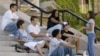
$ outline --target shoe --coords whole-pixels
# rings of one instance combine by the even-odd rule
[[[85,50],[83,53],[83,56],[89,56]]]
[[[75,54],[77,55],[83,55],[83,54],[78,52],[78,53]]]
[[[14,37],[14,35],[13,34],[9,34],[9,37]]]

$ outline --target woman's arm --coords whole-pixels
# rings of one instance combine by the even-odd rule
[[[90,30],[91,31],[93,27],[93,23],[89,23],[89,27],[83,27],[78,31],[86,30]]]
[[[67,34],[68,33],[63,33],[63,36],[70,37],[75,37],[75,35]]]
[[[86,29],[91,31],[93,27],[93,23],[89,23],[89,27],[86,27]]]
[[[61,24],[62,23],[58,21],[53,18],[51,18],[51,21],[54,23],[60,24],[59,23]]]

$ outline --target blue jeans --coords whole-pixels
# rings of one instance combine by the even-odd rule
[[[17,35],[16,34],[17,29],[16,22],[12,22],[10,23],[5,27],[4,31],[6,31],[10,33],[11,34]]]
[[[74,52],[73,52],[71,47],[65,46],[67,47],[59,46],[51,53],[51,55],[49,56],[66,56],[68,54],[71,56],[75,56]]]
[[[52,27],[47,30],[47,33],[52,34],[53,30],[57,29],[61,30],[62,28],[62,24],[58,24]]]
[[[87,33],[88,39],[88,45],[86,46],[88,46],[87,50],[89,54],[89,56],[94,56],[94,50],[93,45],[96,35],[95,37],[95,33],[89,33],[88,35]]]

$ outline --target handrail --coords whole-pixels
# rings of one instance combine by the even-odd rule
[[[59,12],[61,12],[63,14],[66,12],[74,16],[78,19],[84,22],[85,23],[89,22],[85,19],[72,12],[68,10],[59,10]],[[49,12],[45,11],[39,7],[33,4],[27,0],[24,0],[25,2],[36,8],[41,11],[41,16],[42,18],[42,13],[44,13],[48,14],[52,12],[52,11]],[[100,28],[97,26],[95,26],[95,29],[100,31]],[[63,18],[64,18],[64,17],[63,16]],[[41,20],[42,20],[42,19],[41,18]]]
[[[26,0],[23,0],[34,7],[38,9],[42,12],[47,13],[47,14],[52,12],[53,11],[47,12],[45,11],[39,7]]]

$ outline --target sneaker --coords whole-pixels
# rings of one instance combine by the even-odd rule
[[[79,52],[77,53],[75,54],[77,55],[83,55],[83,54]]]
[[[83,56],[89,56],[85,50],[83,53]]]
[[[14,35],[13,34],[9,34],[9,37],[14,37]]]

